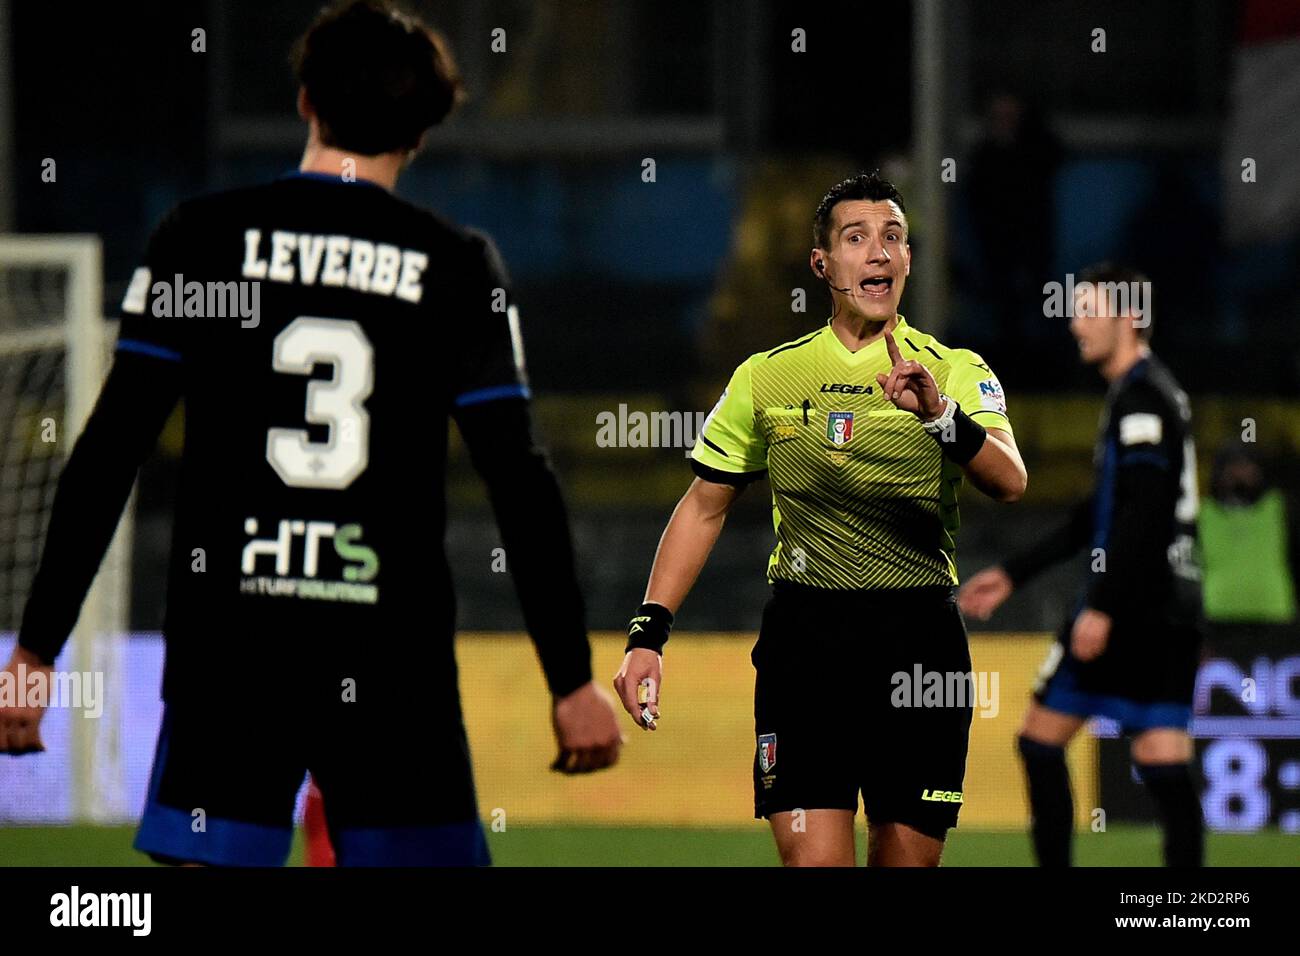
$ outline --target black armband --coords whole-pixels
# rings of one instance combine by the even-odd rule
[[[921,423],[926,432],[937,440],[946,455],[956,463],[964,466],[972,460],[983,446],[987,438],[987,431],[962,411],[957,401],[945,396],[946,404],[944,413],[933,421]]]
[[[637,610],[629,624],[626,652],[636,648],[648,649],[660,654],[668,639],[675,616],[666,608],[656,603],[643,603]]]

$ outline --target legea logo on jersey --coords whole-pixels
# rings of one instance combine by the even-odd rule
[[[268,538],[253,538],[244,546],[241,557],[241,592],[266,596],[373,604],[378,600],[379,587],[372,583],[379,570],[379,558],[373,549],[360,543],[364,531],[359,523],[337,526],[334,522],[285,519],[278,522],[276,536]],[[341,580],[330,580],[321,576],[322,541],[328,541],[341,566]],[[250,537],[259,533],[259,521],[249,516],[244,523],[244,531]],[[273,574],[257,574],[259,559],[273,559]],[[295,560],[301,560],[301,576],[292,575]]]
[[[828,414],[827,425],[827,437],[834,445],[841,446],[851,440],[853,431],[854,413],[850,411],[833,411]]]

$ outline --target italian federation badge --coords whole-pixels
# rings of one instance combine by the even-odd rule
[[[776,762],[777,734],[761,734],[758,739],[758,759],[760,768],[763,773],[769,773],[774,767]]]
[[[827,425],[827,437],[834,445],[841,446],[847,443],[852,437],[854,413],[850,411],[833,411],[828,414]]]

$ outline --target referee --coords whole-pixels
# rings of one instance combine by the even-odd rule
[[[1138,773],[1159,808],[1164,832],[1164,857],[1169,866],[1200,866],[1203,856],[1202,814],[1190,766],[1194,750],[1189,730],[1200,643],[1200,575],[1194,549],[1199,498],[1188,398],[1148,346],[1152,327],[1149,305],[1120,300],[1119,289],[1150,288],[1144,275],[1123,266],[1100,264],[1081,273],[1071,325],[1082,361],[1097,368],[1109,385],[1096,451],[1096,484],[1092,496],[1079,504],[1063,527],[996,566],[979,572],[963,586],[960,598],[963,611],[982,620],[1043,569],[1087,547],[1091,549],[1089,578],[1046,660],[1018,740],[1031,802],[1033,842],[1040,866],[1069,865],[1074,814],[1064,748],[1089,717],[1097,714],[1115,720],[1132,740],[1131,753]]]
[[[957,493],[964,476],[990,497],[1011,503],[1022,496],[1028,478],[1011,434],[1002,387],[978,354],[945,346],[896,312],[912,262],[904,203],[897,189],[874,173],[853,177],[832,187],[816,210],[810,267],[830,290],[834,310],[827,324],[811,334],[750,357],[735,371],[691,455],[696,478],[678,504],[661,539],[642,604],[629,626],[628,652],[614,683],[628,712],[648,730],[656,726],[663,650],[675,615],[717,540],[727,513],[746,486],[766,475],[771,483],[777,542],[767,568],[773,590],[751,658],[755,666],[755,817],[768,819],[785,865],[854,865],[854,820],[860,793],[870,825],[870,865],[938,865],[945,837],[960,811],[971,709],[968,697],[917,706],[911,696],[897,694],[898,678],[920,672],[968,676],[971,668],[964,626],[955,602],[954,536],[958,526]]]

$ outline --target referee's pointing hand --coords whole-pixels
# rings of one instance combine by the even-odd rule
[[[932,420],[943,414],[944,404],[933,376],[925,366],[915,360],[904,360],[891,332],[885,331],[884,337],[892,367],[888,376],[878,372],[876,379],[883,391],[884,396],[898,408],[915,414],[924,421]]]

